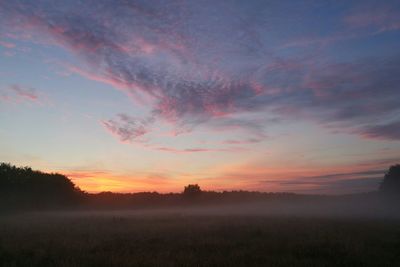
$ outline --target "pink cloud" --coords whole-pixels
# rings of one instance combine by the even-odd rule
[[[100,82],[111,85],[115,88],[123,89],[127,89],[130,87],[123,80],[119,80],[114,77],[106,77],[103,75],[99,75],[92,72],[87,71],[81,68],[75,66],[70,65],[66,67],[68,68],[67,69],[73,73],[77,74],[88,79]]]
[[[18,85],[13,85],[9,88],[12,90],[21,98],[34,102],[38,102],[38,96],[33,88],[25,88]]]
[[[15,48],[16,45],[13,43],[8,42],[4,41],[1,41],[0,39],[0,45],[6,48],[10,48],[9,49]]]
[[[37,93],[36,89],[15,84],[8,87],[3,90],[3,93],[0,94],[0,100],[4,101],[5,102],[15,103],[28,102],[34,103],[41,104],[40,98],[38,93]]]

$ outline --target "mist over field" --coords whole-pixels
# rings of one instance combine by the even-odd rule
[[[0,266],[179,266],[397,266],[400,262],[400,213],[398,208],[399,192],[397,188],[400,165],[392,166],[386,174],[378,191],[359,194],[328,196],[320,195],[302,195],[286,193],[266,193],[241,191],[223,192],[204,191],[196,184],[187,185],[181,193],[169,194],[149,193],[119,194],[108,192],[96,194],[89,194],[79,190],[64,176],[57,174],[48,174],[27,168],[18,168],[9,164],[2,164],[0,169],[3,201],[0,217]]]

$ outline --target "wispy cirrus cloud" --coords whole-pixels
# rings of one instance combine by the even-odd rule
[[[340,125],[339,127],[351,129],[362,129],[368,124],[374,124],[378,125],[384,120],[389,120],[398,114],[399,110],[397,99],[400,97],[400,93],[397,89],[397,85],[400,81],[399,76],[397,75],[400,65],[400,56],[389,59],[369,59],[346,63],[335,64],[326,66],[320,69],[318,73],[313,76],[308,76],[304,83],[304,88],[310,90],[310,94],[308,98],[304,98],[305,102],[299,105],[291,105],[294,112],[299,112],[303,111],[321,123],[328,125]]]
[[[39,97],[38,96],[35,89],[23,87],[19,85],[13,85],[9,87],[11,88],[10,89],[15,92],[15,94],[19,97],[30,101],[37,102]]]
[[[6,102],[12,102],[16,103],[27,102],[40,103],[40,98],[38,93],[36,89],[29,87],[22,86],[22,85],[15,84],[7,87],[3,88],[2,93],[0,90],[0,99]]]
[[[369,53],[356,59],[334,60],[330,56],[316,58],[312,48],[299,56],[297,45],[288,45],[283,53],[280,49],[291,40],[302,40],[304,31],[313,33],[317,40],[358,39],[358,29],[375,25],[379,30],[396,29],[399,8],[394,1],[388,1],[380,10],[390,10],[390,13],[380,12],[371,18],[364,10],[358,16],[355,7],[364,3],[356,1],[343,6],[348,12],[338,12],[313,1],[296,5],[287,2],[270,4],[254,1],[230,4],[212,1],[200,4],[196,1],[147,2],[143,1],[134,2],[102,0],[93,4],[89,1],[76,5],[72,2],[54,3],[44,0],[39,2],[23,1],[2,2],[0,6],[3,17],[15,21],[18,27],[27,31],[34,30],[52,38],[55,43],[70,50],[87,64],[88,71],[82,68],[74,68],[75,72],[88,78],[107,83],[130,94],[141,93],[152,99],[148,114],[144,119],[123,117],[101,121],[105,128],[124,142],[131,141],[146,135],[151,129],[148,119],[168,121],[177,125],[206,124],[213,128],[220,121],[233,115],[245,113],[263,114],[287,120],[310,120],[322,125],[367,137],[380,135],[382,139],[399,140],[397,135],[389,136],[375,129],[374,134],[362,134],[364,128],[380,127],[382,121],[388,121],[398,114],[399,84],[400,55],[382,56]],[[327,18],[323,23],[315,23],[313,13],[318,11],[325,14]],[[354,27],[343,35],[337,35],[343,27],[343,17],[347,14],[345,21]],[[255,129],[253,121],[249,120],[239,127]],[[265,126],[259,123],[257,132],[262,133]],[[326,36],[321,36],[319,32],[326,32]],[[295,27],[298,31],[294,33],[291,27]]]

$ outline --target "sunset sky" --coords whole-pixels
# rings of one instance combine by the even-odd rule
[[[197,183],[205,190],[248,190],[338,194],[375,190],[388,166],[400,162],[400,1],[240,1],[162,1],[94,0],[90,1],[14,0],[0,0],[0,161],[68,175],[81,189],[91,192],[107,191],[122,192],[154,191],[163,192],[179,192],[187,183]]]

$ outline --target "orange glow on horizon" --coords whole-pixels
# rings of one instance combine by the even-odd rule
[[[91,193],[105,192],[107,191],[119,193],[149,192],[155,191],[164,193],[171,192],[179,192],[183,186],[174,183],[174,182],[162,177],[138,177],[127,175],[117,175],[110,172],[94,171],[95,172],[81,171],[76,171],[74,172],[59,172],[72,180],[76,186],[85,191]]]
[[[305,178],[315,177],[334,174],[342,174],[366,171],[381,166],[362,166],[339,166],[313,167],[309,166],[305,167],[295,167],[290,169],[279,167],[265,167],[245,165],[231,165],[222,167],[217,170],[212,171],[216,174],[203,177],[187,176],[183,176],[179,178],[171,177],[166,177],[154,175],[150,176],[121,175],[110,172],[100,171],[84,171],[60,172],[72,180],[78,187],[87,192],[94,193],[109,191],[119,193],[152,192],[167,193],[172,192],[177,193],[182,191],[184,186],[191,183],[198,183],[203,190],[219,191],[244,190],[251,191],[284,192],[289,192],[318,189],[318,185],[310,183],[298,184],[295,186],[282,186],[286,181],[300,181]]]

